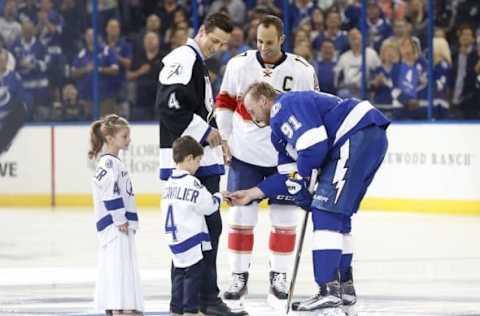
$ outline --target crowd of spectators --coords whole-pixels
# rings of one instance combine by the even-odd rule
[[[80,121],[93,119],[93,98],[94,40],[91,1],[59,0],[0,0],[0,46],[9,52],[7,68],[20,74],[28,103],[29,121]],[[186,41],[193,33],[191,1],[161,0],[98,0],[98,58],[100,114],[117,113],[128,117],[132,120],[154,120],[156,113],[154,107],[158,74],[163,56]],[[426,0],[375,0],[367,3],[368,47],[366,51],[368,98],[395,119],[427,119],[427,71],[427,20]],[[321,90],[344,97],[361,97],[361,52],[362,34],[360,30],[361,0],[290,0],[288,13],[289,39],[288,46],[291,51],[305,58],[316,68]],[[433,118],[480,119],[480,114],[480,22],[480,0],[436,0],[433,45]],[[200,20],[212,13],[221,11],[230,15],[236,24],[229,44],[225,51],[206,62],[211,72],[214,89],[218,90],[225,64],[235,55],[256,46],[256,28],[261,14],[284,15],[284,0],[195,0]]]

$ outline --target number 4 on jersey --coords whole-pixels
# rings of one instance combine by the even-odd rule
[[[175,241],[177,240],[176,233],[177,229],[175,223],[174,225],[173,208],[170,204],[167,211],[167,214],[165,224],[165,230],[167,233],[171,233],[172,235],[173,240]]]
[[[168,103],[168,107],[172,109],[176,109],[176,110],[180,109],[180,105],[177,99],[176,100],[175,92],[172,92],[169,97]]]

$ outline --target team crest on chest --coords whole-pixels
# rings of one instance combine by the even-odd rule
[[[263,71],[263,76],[266,77],[271,77],[273,72],[274,71],[270,68],[264,68]]]

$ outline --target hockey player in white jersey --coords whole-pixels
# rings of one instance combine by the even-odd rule
[[[258,128],[252,121],[243,104],[243,94],[248,86],[256,81],[266,81],[280,91],[303,90],[311,90],[318,89],[317,81],[314,68],[302,57],[284,52],[281,47],[284,41],[283,23],[278,17],[267,15],[261,19],[257,31],[257,50],[249,50],[231,59],[227,64],[219,94],[216,99],[216,114],[218,127],[223,140],[229,145],[223,147],[231,152],[231,161],[228,176],[228,191],[236,191],[254,186],[276,171],[289,172],[289,165],[279,165],[276,152],[270,140],[271,128]],[[281,200],[270,199],[270,210],[271,230],[269,239],[270,259],[270,290],[268,301],[276,305],[278,300],[287,300],[286,272],[290,268],[291,258],[295,244],[297,216],[296,207]],[[230,208],[231,218],[228,239],[232,277],[232,282],[228,290],[224,292],[224,299],[238,300],[246,294],[250,263],[254,240],[253,230],[257,223],[258,200],[246,206],[235,206]]]
[[[204,269],[203,253],[212,250],[210,239],[205,217],[218,211],[223,197],[220,193],[211,194],[203,184],[194,175],[198,169],[203,155],[203,148],[192,136],[183,136],[174,141],[172,148],[174,161],[176,166],[165,185],[163,190],[161,207],[164,226],[164,233],[172,255],[170,315],[198,315],[199,309],[199,299],[200,287]]]
[[[138,227],[138,218],[132,184],[127,169],[118,157],[119,151],[127,149],[130,142],[130,129],[126,120],[113,114],[105,117],[93,123],[90,131],[91,148],[89,152],[89,159],[95,159],[103,149],[103,154],[99,159],[95,175],[92,181],[93,196],[96,216],[96,227],[99,241],[98,274],[95,295],[95,301],[97,309],[105,311],[107,315],[143,315],[143,295],[136,255],[135,238],[135,233]]]

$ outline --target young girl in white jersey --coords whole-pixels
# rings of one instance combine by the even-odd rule
[[[94,122],[91,126],[90,135],[91,147],[88,154],[90,159],[96,159],[98,155],[102,153],[98,161],[95,175],[92,181],[92,187],[96,218],[96,227],[99,240],[99,251],[98,272],[95,296],[95,303],[98,310],[105,310],[106,315],[143,315],[143,295],[136,255],[135,238],[135,233],[138,227],[138,219],[131,180],[125,166],[118,157],[120,150],[126,150],[130,142],[130,131],[128,123],[124,118],[112,114]]]

